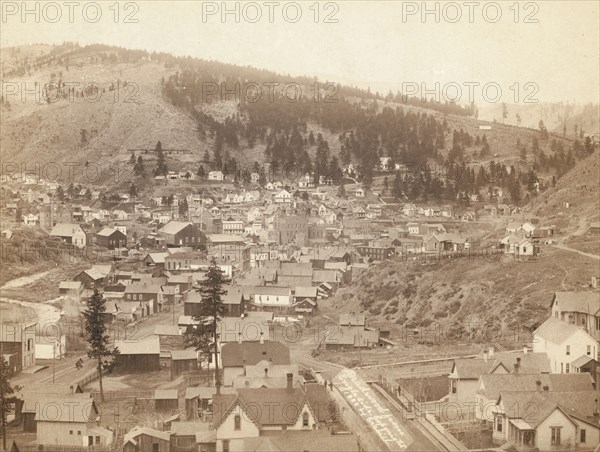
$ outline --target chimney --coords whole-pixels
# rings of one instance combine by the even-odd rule
[[[261,330],[260,337],[260,344],[264,344],[264,338],[263,336],[264,334]]]
[[[240,332],[238,332],[238,343],[241,344],[242,342],[242,333]]]
[[[286,374],[287,380],[287,389],[292,389],[293,387],[293,373],[288,373]]]
[[[540,380],[537,380],[536,383],[536,389],[537,391],[541,391],[542,389],[542,385]]]
[[[543,387],[543,391],[547,392],[549,391],[549,387],[550,386],[546,385],[544,386]]]
[[[494,354],[494,347],[492,346],[489,347],[488,356],[491,358],[493,358]]]

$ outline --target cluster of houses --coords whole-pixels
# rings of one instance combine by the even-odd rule
[[[550,304],[551,317],[536,328],[533,334],[533,347],[525,347],[520,351],[495,351],[492,346],[474,358],[455,359],[449,378],[449,401],[458,404],[461,410],[488,426],[492,432],[492,439],[495,443],[512,445],[519,450],[594,449],[600,442],[600,399],[598,385],[600,374],[600,296],[598,292],[586,291],[582,292],[556,292]]]
[[[522,256],[534,256],[541,245],[557,244],[557,238],[559,231],[555,225],[539,225],[539,220],[534,217],[529,221],[522,222],[512,221],[507,224],[505,231],[506,235],[499,240],[499,247],[507,254]]]
[[[234,185],[221,171],[211,171],[205,179],[223,184],[207,184],[202,189],[178,188],[177,184],[157,185],[151,195],[138,196],[128,193],[102,193],[92,187],[80,189],[80,193],[68,201],[60,203],[51,195],[57,191],[57,184],[20,178],[20,203],[26,198],[28,207],[23,210],[23,224],[28,227],[36,227],[65,242],[79,248],[94,246],[109,250],[115,259],[146,259],[148,252],[166,252],[169,248],[190,247],[194,250],[208,248],[209,255],[232,263],[233,272],[243,272],[277,260],[303,262],[308,258],[314,265],[333,248],[350,248],[358,254],[355,264],[386,260],[398,255],[416,253],[433,254],[473,250],[478,237],[464,223],[477,220],[481,216],[517,216],[519,208],[499,202],[504,198],[500,187],[490,187],[489,192],[495,203],[486,205],[480,210],[443,205],[387,204],[375,193],[367,192],[359,185],[347,185],[343,195],[325,179],[316,185],[313,177],[307,174],[295,180],[272,180],[259,187],[259,173],[253,173],[248,187]],[[531,257],[541,241],[551,243],[556,230],[554,226],[540,227],[531,219],[524,223],[510,223],[498,246],[507,253]],[[196,179],[192,171],[170,173],[170,179]],[[15,212],[17,202],[11,202],[4,207]]]
[[[79,384],[26,385],[20,389],[9,420],[25,433],[35,434],[36,443],[46,447],[71,448],[87,448],[128,452],[162,451],[171,452],[195,451],[202,452],[253,451],[359,451],[359,444],[356,436],[343,430],[331,407],[331,388],[315,380],[313,374],[304,372],[291,362],[289,349],[282,343],[262,337],[258,339],[240,333],[238,339],[222,344],[219,359],[222,365],[222,385],[218,387],[191,385],[174,389],[156,389],[139,401],[152,414],[145,423],[140,416],[129,416],[137,421],[129,426],[116,428],[113,413],[101,409],[97,393],[85,392]],[[197,363],[196,352],[180,348],[181,342],[169,336],[178,336],[165,325],[159,325],[154,337],[137,342],[117,341],[120,351],[117,366],[131,372],[146,372],[157,370],[164,358],[163,349],[168,349],[173,363],[183,373],[198,369],[186,363]]]

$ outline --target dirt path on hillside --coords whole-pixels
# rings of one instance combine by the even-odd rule
[[[596,260],[600,260],[600,256],[588,253],[575,249],[566,246],[561,244],[555,244],[554,247],[557,248],[579,254],[585,257],[591,258]]]
[[[42,272],[31,275],[20,277],[9,281],[0,288],[0,292],[5,289],[12,289],[22,287],[26,285],[30,284],[46,276],[54,270],[53,269],[46,271]]]
[[[7,305],[18,305],[23,307],[21,315],[26,312],[34,312],[35,318],[27,319],[30,321],[36,321],[41,325],[45,325],[54,324],[59,321],[61,314],[61,310],[51,304],[54,300],[42,301],[38,303],[34,303],[10,298],[0,297],[0,302]],[[20,277],[10,281],[0,287],[0,296],[3,290],[8,289],[16,289],[30,284],[40,279],[45,277],[55,269],[46,271],[27,276]],[[2,310],[5,315],[9,312],[10,308],[6,308]],[[22,320],[17,317],[12,321]],[[13,308],[13,310],[18,311],[18,308]]]

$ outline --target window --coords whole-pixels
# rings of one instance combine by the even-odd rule
[[[96,436],[95,438],[95,442],[96,444],[100,444],[100,436]]]
[[[152,452],[159,452],[160,448],[160,447],[159,443],[153,443],[152,446]]]
[[[580,443],[585,443],[586,441],[586,431],[585,429],[581,429],[580,432]]]
[[[567,374],[570,373],[570,365],[568,362],[565,367],[566,367],[566,372]]]
[[[551,444],[554,445],[560,445],[561,441],[560,432],[561,427],[551,427]]]
[[[73,435],[73,430],[70,430],[69,433],[71,435]]]
[[[456,382],[455,380],[451,380],[451,392],[454,394],[456,394],[457,391]]]
[[[77,432],[78,436],[81,436],[81,431],[79,431]]]
[[[234,418],[234,430],[238,431],[241,430],[241,416],[238,414],[236,414]]]
[[[502,432],[503,425],[502,418],[503,417],[497,416],[496,421],[496,429],[498,432]]]
[[[566,345],[566,355],[570,355],[570,345]]]
[[[304,427],[308,427],[309,425],[309,414],[306,412],[304,412],[302,418],[302,426]]]
[[[223,452],[230,452],[229,444],[229,440],[224,440],[222,441],[223,447]]]
[[[587,349],[586,353],[588,356],[591,355],[591,345],[587,345]]]

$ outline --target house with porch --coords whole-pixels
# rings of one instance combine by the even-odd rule
[[[289,373],[287,388],[239,388],[237,394],[229,395],[216,395],[213,399],[213,420],[216,431],[217,452],[249,450],[243,441],[253,438],[258,438],[268,433],[298,430],[310,431],[320,429],[320,425],[316,412],[311,405],[304,389],[292,387],[292,375]],[[257,449],[261,450],[274,450],[272,449]],[[288,407],[294,407],[293,411]]]
[[[568,373],[573,372],[572,363],[580,357],[585,356],[591,357],[597,359],[599,351],[598,342],[589,334],[583,329],[578,326],[561,320],[555,317],[550,317],[534,331],[533,348],[534,352],[542,352],[547,354],[550,360],[552,373]]]
[[[540,389],[525,391],[501,391],[494,409],[492,439],[495,444],[511,443],[518,451],[537,450],[543,451],[560,450],[593,450],[600,442],[600,427],[598,413],[597,391],[570,392],[562,391],[551,392],[545,387]]]
[[[581,328],[597,340],[600,338],[600,292],[584,291],[577,292],[571,291],[569,292],[555,292],[551,302],[551,308],[552,316],[563,321]]]

